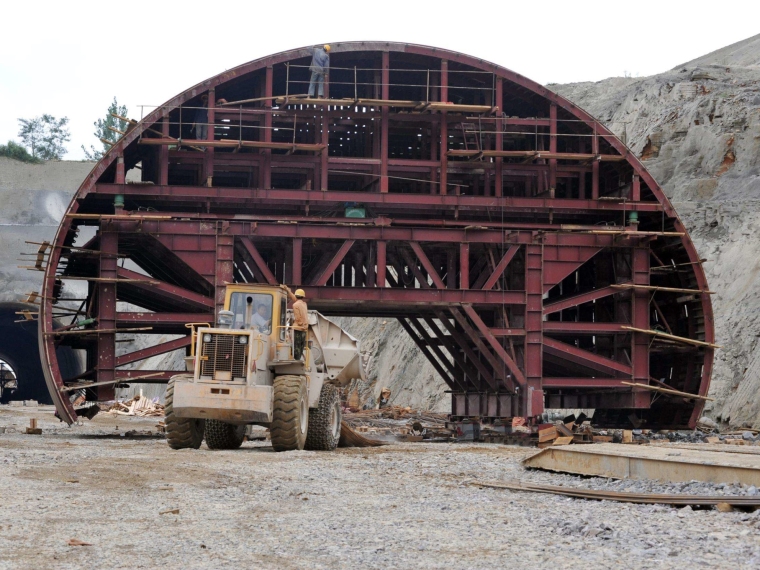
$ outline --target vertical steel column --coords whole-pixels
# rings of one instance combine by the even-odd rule
[[[234,267],[233,263],[234,257],[234,236],[228,233],[229,227],[229,222],[217,222],[216,233],[216,250],[215,293],[216,314],[223,309],[226,283],[232,283],[234,279]]]
[[[526,297],[524,367],[526,379],[525,391],[520,398],[521,409],[519,414],[530,417],[540,415],[544,408],[544,401],[542,387],[542,355],[543,335],[542,331],[543,313],[543,246],[539,243],[534,243],[526,246],[526,272],[525,281]]]
[[[213,146],[205,147],[203,168],[204,174],[203,182],[205,186],[209,187],[213,186],[214,164],[214,152],[215,150]],[[214,128],[215,122],[215,108],[216,102],[215,93],[215,89],[211,88],[208,93],[207,126],[207,135],[206,140],[213,141],[215,136],[215,132]]]
[[[600,164],[598,159],[594,159],[592,163],[592,194],[591,198],[596,201],[599,197],[599,172]],[[599,154],[599,145],[596,122],[594,122],[594,130],[592,140],[592,154],[597,155]]]
[[[118,234],[107,227],[108,221],[100,226],[100,252],[99,261],[100,265],[99,278],[108,281],[101,281],[96,284],[97,290],[97,329],[111,331],[116,329],[116,284],[118,265]],[[115,352],[115,332],[98,334],[97,341],[97,382],[110,382],[115,380],[116,357]],[[114,399],[115,384],[108,384],[97,387],[97,395],[99,400]]]
[[[439,178],[440,194],[443,195],[447,194],[447,169],[448,159],[447,155],[448,149],[448,133],[447,112],[443,110],[440,114],[440,123],[439,127],[440,139],[440,149],[439,153],[440,159],[440,173]],[[440,98],[441,102],[448,102],[448,60],[441,60],[441,77]]]
[[[159,162],[158,169],[159,173],[158,180],[159,185],[164,186],[168,185],[169,148],[166,144],[159,147]],[[162,134],[164,138],[169,138],[169,117],[168,114],[162,118]]]
[[[292,280],[294,286],[302,285],[302,262],[303,240],[302,238],[294,238],[292,245]]]
[[[381,109],[381,141],[380,158],[381,162],[380,173],[380,192],[385,193],[389,192],[388,167],[389,141],[389,106],[383,105]],[[389,78],[390,59],[388,50],[382,53],[382,100],[388,100],[390,96],[389,90],[390,76]]]
[[[460,246],[460,289],[470,289],[469,266],[469,250],[470,248],[469,243],[462,243]]]
[[[125,166],[123,157],[118,157],[116,163],[115,184],[125,184]]]
[[[549,153],[557,153],[557,105],[552,103],[550,106],[550,130]],[[549,159],[549,189],[555,191],[556,191],[557,179],[557,159]]]
[[[386,241],[376,241],[377,251],[376,256],[377,274],[377,287],[381,288],[385,287],[386,277],[387,256]]]
[[[494,170],[495,176],[495,196],[500,198],[503,194],[503,157],[496,157]],[[503,113],[500,113],[495,122],[496,127],[495,142],[495,150],[499,151],[503,151],[503,134],[504,128]],[[503,83],[501,78],[497,78],[495,86],[495,94],[496,100],[491,104],[500,108],[500,112],[503,103]]]
[[[651,337],[643,333],[632,332],[631,361],[633,372],[633,379],[635,383],[649,384],[649,345]],[[631,301],[632,305],[632,327],[646,330],[650,329],[649,306],[649,297],[651,293],[645,289],[632,289]],[[649,248],[637,247],[632,249],[633,281],[634,285],[650,285],[650,255]],[[634,392],[634,407],[650,407],[650,391]]]
[[[641,190],[640,177],[638,174],[634,174],[632,182],[632,188],[631,201],[637,202],[641,200]]]
[[[272,142],[272,133],[273,117],[272,110],[273,102],[271,98],[273,94],[273,70],[272,66],[267,66],[265,74],[265,79],[264,94],[265,98],[263,105],[266,111],[264,115],[264,123],[263,142]],[[263,189],[267,189],[271,188],[271,149],[262,149],[262,159],[260,163],[259,180],[259,187]]]

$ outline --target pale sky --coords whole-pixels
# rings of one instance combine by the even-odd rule
[[[288,49],[331,42],[373,40],[406,42],[440,47],[490,60],[543,84],[601,80],[611,76],[655,74],[758,33],[758,1],[735,0],[729,3],[670,0],[626,2],[603,1],[477,2],[434,1],[430,2],[297,1],[267,2],[227,0],[223,2],[180,2],[132,0],[125,3],[74,0],[67,2],[10,2],[2,7],[3,51],[0,63],[0,144],[17,139],[18,118],[30,118],[46,113],[70,119],[71,141],[65,159],[82,160],[81,144],[99,146],[92,123],[102,117],[114,96],[128,107],[131,118],[140,119],[140,105],[158,105],[199,81],[251,60]]]

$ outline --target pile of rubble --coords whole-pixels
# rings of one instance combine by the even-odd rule
[[[149,399],[141,394],[133,398],[125,401],[118,401],[114,402],[104,411],[111,414],[118,415],[142,417],[164,417],[164,406],[158,402],[158,398]]]
[[[356,410],[349,408],[343,411],[343,421],[355,432],[375,438],[379,437],[389,437],[404,441],[413,441],[449,439],[452,435],[452,430],[447,428],[448,414],[416,410],[409,407],[391,406],[382,409]]]

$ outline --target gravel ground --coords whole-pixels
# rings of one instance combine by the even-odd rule
[[[557,484],[623,489],[633,483],[525,471],[518,462],[534,450],[485,444],[399,444],[381,448],[339,450],[333,453],[293,452],[275,454],[264,442],[250,442],[238,451],[172,451],[155,432],[156,420],[99,415],[91,422],[69,428],[57,423],[50,408],[0,408],[0,427],[14,428],[0,435],[0,567],[5,568],[250,568],[512,568],[516,567],[589,568],[757,568],[760,564],[760,513],[734,513],[589,501],[531,493],[477,488],[468,482],[518,479]],[[43,436],[21,434],[30,417],[38,417]],[[636,482],[637,490],[673,491],[677,486]],[[88,546],[67,546],[71,538],[92,543]],[[159,514],[177,508],[178,514]],[[708,491],[697,484],[696,492]]]

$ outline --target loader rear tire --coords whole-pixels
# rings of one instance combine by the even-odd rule
[[[310,410],[307,435],[305,449],[317,451],[332,451],[337,447],[340,437],[342,413],[339,390],[335,385],[324,384],[321,389],[318,408]]]
[[[168,384],[165,395],[165,426],[168,445],[173,449],[184,449],[189,448],[196,449],[200,448],[204,436],[205,420],[192,418],[179,418],[174,415],[173,404],[173,398],[175,382],[176,377],[172,377]]]
[[[205,422],[205,440],[209,449],[214,450],[230,450],[240,448],[245,438],[246,426],[230,424],[219,420],[207,419]]]
[[[309,410],[305,377],[298,376],[284,375],[275,378],[273,384],[273,418],[270,427],[270,433],[272,445],[275,451],[303,450],[307,435]]]

